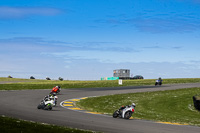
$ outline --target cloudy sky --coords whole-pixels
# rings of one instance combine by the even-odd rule
[[[48,77],[55,79],[59,77],[70,80],[98,80],[102,77],[112,77],[114,69],[131,69],[131,75],[142,75],[147,79],[152,79],[160,77],[165,78],[200,78],[200,6],[200,0],[27,0],[8,0],[0,2],[0,77],[6,77],[9,75],[20,78],[28,78],[31,76],[41,79]]]

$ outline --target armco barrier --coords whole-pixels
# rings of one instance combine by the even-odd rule
[[[195,95],[194,97],[193,95],[193,100],[194,106],[196,109],[200,111],[200,95]]]

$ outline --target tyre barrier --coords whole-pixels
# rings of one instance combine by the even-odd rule
[[[199,112],[200,110],[200,95],[195,95],[194,97],[193,95],[193,100],[194,106]]]

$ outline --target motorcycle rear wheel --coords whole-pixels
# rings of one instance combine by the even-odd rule
[[[129,119],[132,115],[132,112],[129,111],[125,113],[124,117],[125,119]]]
[[[52,106],[47,105],[47,106],[44,107],[44,110],[52,110]]]

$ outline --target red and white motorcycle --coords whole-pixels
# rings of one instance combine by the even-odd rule
[[[116,117],[127,119],[129,119],[135,111],[135,103],[131,103],[133,104],[130,106],[121,107],[120,109],[116,110],[113,114],[113,118],[118,118]]]
[[[58,93],[61,91],[61,87],[59,86],[55,86],[51,91],[50,93],[54,95],[60,94]]]

